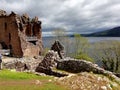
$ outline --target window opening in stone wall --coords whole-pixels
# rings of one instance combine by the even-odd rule
[[[33,25],[32,30],[33,35],[31,36],[35,36],[35,32],[34,27]]]
[[[6,46],[5,42],[0,42],[0,43],[2,47],[2,49],[8,49],[7,44]]]
[[[20,31],[23,31],[23,27],[21,23],[19,23],[19,27]]]
[[[5,30],[7,30],[7,23],[5,21],[4,27],[5,25]]]
[[[36,41],[28,41],[31,43],[35,45],[36,45]]]
[[[12,45],[9,45],[10,52],[10,56],[14,55],[13,54]]]
[[[11,34],[9,32],[9,42],[11,42]]]

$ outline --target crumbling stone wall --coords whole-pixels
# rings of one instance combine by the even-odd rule
[[[57,60],[60,59],[60,58],[57,52],[55,52],[51,50],[51,51],[48,52],[44,58],[39,64],[36,68],[35,71],[37,72],[44,73],[48,75],[52,75],[58,77],[59,77],[67,76],[68,75],[60,72],[58,72],[52,69],[55,68],[57,64]]]
[[[23,16],[20,16],[16,14],[13,12],[12,11],[10,15],[6,15],[8,14],[4,11],[2,10],[0,10],[0,42],[3,48],[6,49],[10,49],[11,56],[12,55],[16,57],[29,56],[38,56],[42,51],[42,43],[41,26],[41,21],[39,21],[37,17],[36,17],[32,19],[31,20],[27,14],[23,14]]]
[[[57,61],[57,69],[63,70],[73,73],[87,72],[91,72],[99,74],[102,74],[109,77],[110,78],[114,79],[115,81],[120,82],[119,78],[115,76],[119,76],[118,75],[111,72],[103,69],[104,68],[100,68],[97,64],[94,64],[91,62],[83,60],[79,60],[71,58],[64,58],[64,59]]]
[[[51,50],[56,51],[61,59],[65,58],[64,57],[64,48],[62,44],[58,41],[55,41],[51,48]]]
[[[59,57],[57,53],[58,52],[50,51],[49,51],[44,58],[39,64],[37,68],[36,67],[36,72],[40,72],[48,74],[51,74],[52,72],[52,66],[53,68],[56,64],[56,60],[60,58]]]

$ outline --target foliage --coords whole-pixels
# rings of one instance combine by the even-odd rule
[[[80,59],[92,62],[94,62],[94,60],[86,54],[80,54],[74,57],[77,59]]]
[[[75,34],[74,37],[74,42],[73,43],[74,47],[72,48],[74,48],[74,52],[72,53],[74,53],[73,57],[75,57],[77,59],[81,59],[93,62],[93,59],[88,56],[87,51],[87,50],[89,46],[88,39],[84,37],[83,37],[79,34]]]
[[[116,41],[108,41],[104,42],[101,42],[94,45],[97,47],[94,47],[94,57],[96,58],[102,62],[102,67],[107,70],[114,72],[120,72],[120,42]]]
[[[66,29],[61,28],[57,28],[59,29],[56,29],[52,32],[55,37],[54,41],[57,40],[61,42],[59,43],[62,43],[64,45],[65,49],[66,53],[65,51],[66,56],[68,56],[71,48],[71,41],[69,36],[67,36],[67,34],[65,30]]]
[[[84,37],[83,38],[80,34],[76,34],[74,35],[75,41],[73,43],[75,52],[74,50],[75,57],[76,56],[77,56],[82,53],[86,53],[86,50],[89,46],[88,39]]]
[[[88,39],[84,37],[83,37],[79,34],[75,34],[73,39],[75,40],[71,40],[71,38],[67,36],[66,37],[66,33],[64,29],[59,29],[54,31],[53,32],[53,33],[60,42],[62,42],[65,47],[66,55],[67,56],[71,56],[72,53],[72,56],[78,59],[82,59],[90,61],[94,61],[87,55],[87,51],[86,53],[88,47],[89,47]]]
[[[45,56],[46,54],[49,50],[49,48],[44,48],[44,50],[42,54],[42,56]]]

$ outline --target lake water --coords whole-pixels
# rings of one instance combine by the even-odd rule
[[[87,38],[89,43],[99,42],[104,41],[108,41],[113,40],[113,41],[117,40],[115,41],[120,41],[120,37],[85,37]],[[55,37],[43,37],[43,41],[44,47],[46,47],[50,48],[52,44],[53,44],[56,39]],[[74,37],[70,37],[69,39],[71,42],[75,40]],[[63,39],[64,39],[64,38],[63,37]]]

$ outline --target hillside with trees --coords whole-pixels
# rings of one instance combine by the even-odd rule
[[[120,27],[117,27],[107,30],[102,31],[93,33],[91,34],[84,35],[82,36],[87,36],[100,37],[120,37]]]

